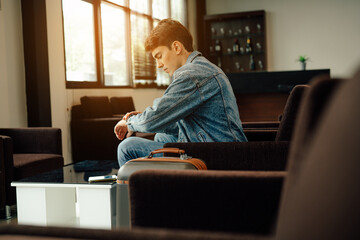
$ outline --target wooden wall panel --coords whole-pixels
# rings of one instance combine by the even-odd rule
[[[287,99],[289,95],[288,93],[250,93],[246,94],[236,94],[236,98],[239,110],[240,116],[242,122],[267,122],[278,121],[279,115],[281,115],[285,106]]]

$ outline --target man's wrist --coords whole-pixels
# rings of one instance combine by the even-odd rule
[[[141,112],[137,112],[133,111],[134,112],[130,112],[126,113],[122,120],[125,120],[127,123],[127,121],[131,116],[139,114]]]
[[[121,119],[124,120],[127,122],[127,120],[134,114],[130,113],[129,113],[125,114],[125,116]]]

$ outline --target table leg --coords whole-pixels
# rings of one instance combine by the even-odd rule
[[[17,205],[18,223],[21,224],[40,225],[45,226],[53,225],[60,226],[69,226],[74,225],[76,221],[75,200],[75,188],[58,188],[36,187],[16,187],[17,195]]]
[[[116,203],[115,199],[116,195],[116,187],[106,189],[98,188],[84,188],[78,187],[78,194],[79,218],[80,227],[91,228],[95,228],[110,229],[115,227],[116,217]]]

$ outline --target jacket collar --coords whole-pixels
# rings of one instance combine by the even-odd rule
[[[170,78],[172,78],[172,82],[173,81],[176,75],[179,70],[180,69],[186,64],[193,62],[195,58],[202,55],[201,53],[197,51],[193,51],[188,57],[184,65],[179,68],[176,71],[175,69],[174,75]]]
[[[198,51],[193,51],[189,56],[187,59],[186,63],[191,63],[197,56],[201,56],[202,54]]]

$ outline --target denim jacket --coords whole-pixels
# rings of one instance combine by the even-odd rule
[[[202,56],[200,52],[194,51],[190,55],[184,65],[176,70],[173,75],[173,81],[165,91],[163,96],[154,100],[152,107],[148,107],[140,114],[130,117],[127,122],[128,130],[139,132],[165,133],[174,135],[178,137],[178,142],[224,142],[247,141],[246,137],[243,132],[236,100],[230,83],[223,71]]]

